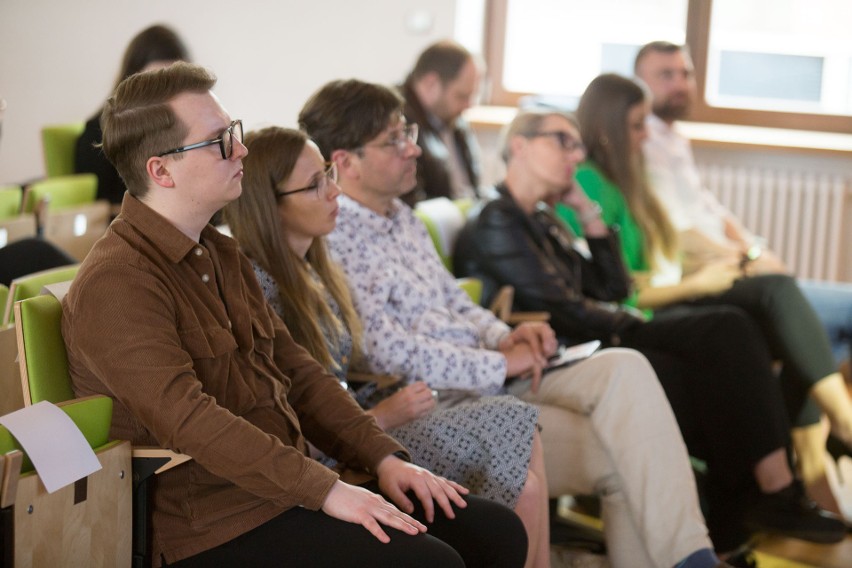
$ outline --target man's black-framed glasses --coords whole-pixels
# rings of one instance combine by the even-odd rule
[[[304,192],[315,191],[315,197],[318,199],[324,199],[328,194],[328,190],[330,183],[337,183],[338,177],[338,170],[336,162],[331,161],[329,162],[324,162],[324,168],[321,174],[315,175],[315,180],[309,185],[305,187],[286,191],[275,191],[277,198]]]
[[[557,142],[561,149],[568,152],[581,151],[585,152],[586,149],[583,143],[566,131],[557,130],[555,131],[546,131],[536,132],[526,135],[527,138],[544,137],[553,137]]]
[[[379,148],[390,147],[394,148],[399,155],[403,155],[408,147],[408,143],[416,144],[419,133],[419,127],[417,123],[408,123],[401,130],[394,134],[386,141],[382,143],[365,144],[363,147],[373,146]]]
[[[228,159],[233,155],[234,141],[241,143],[243,142],[243,126],[241,120],[234,120],[230,124],[222,133],[218,138],[208,140],[172,149],[158,154],[159,158],[167,155],[186,152],[187,151],[212,145],[218,143],[222,159]]]

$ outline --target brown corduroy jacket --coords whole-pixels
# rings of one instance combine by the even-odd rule
[[[76,395],[103,394],[115,399],[112,435],[139,445],[157,445],[190,455],[194,460],[157,476],[153,513],[153,558],[158,566],[162,555],[169,564],[231,540],[296,505],[318,510],[339,475],[308,457],[305,439],[354,470],[372,471],[386,455],[405,450],[364,414],[344,388],[293,341],[280,319],[267,306],[248,259],[239,252],[236,242],[207,226],[197,244],[140,201],[127,194],[120,215],[88,255],[63,303],[63,332]]]

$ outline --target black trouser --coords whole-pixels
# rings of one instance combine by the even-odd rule
[[[384,545],[362,526],[335,519],[321,512],[297,507],[289,510],[258,527],[220,546],[179,562],[172,566],[208,568],[220,566],[273,567],[289,566],[334,567],[469,567],[523,567],[527,552],[527,537],[520,519],[505,506],[474,496],[465,496],[468,506],[463,509],[455,507],[456,519],[450,520],[437,510],[433,524],[428,524],[416,496],[408,494],[416,508],[413,516],[428,526],[428,533],[411,536],[386,526],[382,527],[390,537],[390,543]],[[371,483],[363,486],[378,493],[377,484]]]
[[[770,453],[789,444],[789,427],[778,382],[772,373],[769,350],[755,322],[740,309],[728,306],[692,307],[686,310],[668,310],[622,335],[622,346],[638,349],[649,359],[657,374],[671,404],[690,454],[706,461],[709,469],[705,494],[708,526],[717,548],[724,550],[741,542],[747,536],[742,521],[748,499],[755,493],[754,465]]]
[[[793,278],[785,275],[762,275],[739,280],[727,291],[717,296],[706,297],[683,305],[690,306],[707,306],[732,305],[741,308],[755,320],[768,343],[772,356],[782,361],[780,379],[790,419],[794,426],[809,426],[819,422],[822,412],[809,393],[814,384],[837,370],[829,341],[823,325]]]

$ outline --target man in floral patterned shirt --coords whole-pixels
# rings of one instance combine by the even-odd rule
[[[442,265],[423,226],[398,198],[415,186],[417,125],[405,123],[402,98],[389,88],[354,80],[330,82],[312,96],[300,113],[299,121],[327,158],[337,163],[342,191],[337,228],[328,238],[330,249],[348,277],[355,305],[363,323],[366,364],[371,371],[398,374],[406,380],[424,380],[436,389],[463,389],[485,394],[504,392],[507,377],[530,375],[530,379],[516,379],[514,386],[524,399],[539,406],[550,495],[595,493],[601,496],[611,563],[615,566],[717,566],[699,506],[687,454],[669,405],[649,364],[638,352],[621,349],[606,350],[577,365],[542,375],[541,370],[556,347],[553,331],[545,324],[525,324],[513,330],[480,307],[473,304]]]

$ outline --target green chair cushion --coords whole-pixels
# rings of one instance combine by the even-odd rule
[[[75,160],[76,144],[85,127],[85,123],[81,122],[46,126],[42,128],[42,142],[47,176],[51,177],[75,173]]]
[[[69,401],[59,406],[74,422],[83,434],[90,446],[96,450],[109,443],[109,432],[111,424],[113,402],[111,398],[104,396],[94,396],[81,399]],[[5,427],[0,426],[0,456],[13,450],[23,450],[18,442]],[[33,470],[32,464],[25,452],[22,468],[22,474]]]
[[[443,264],[450,270],[450,258],[445,253],[441,244],[441,240],[438,229],[434,221],[423,211],[415,209],[414,213],[424,224],[430,237]]]
[[[52,269],[19,278],[14,281],[14,295],[13,300],[15,302],[37,296],[41,293],[42,288],[46,285],[73,280],[79,270],[80,264],[69,265],[69,266]]]
[[[482,281],[476,278],[461,278],[456,281],[459,287],[464,290],[475,304],[480,305],[482,295],[483,287]]]
[[[60,327],[62,314],[61,303],[52,295],[43,295],[23,300],[20,304],[21,320],[17,324],[23,337],[23,352],[18,356],[25,357],[30,395],[33,404],[45,400],[55,403],[73,399],[75,395],[72,388],[67,363],[67,354]]]
[[[0,219],[5,219],[17,216],[21,213],[21,209],[23,194],[20,186],[4,186],[0,187]]]
[[[89,173],[58,176],[46,178],[30,185],[23,206],[23,212],[28,213],[32,212],[39,201],[46,198],[49,200],[49,206],[51,210],[66,208],[95,202],[97,190],[97,175]]]
[[[425,225],[440,258],[445,267],[452,272],[452,253],[456,237],[464,225],[465,218],[459,206],[459,202],[455,202],[443,197],[418,202],[413,212]]]
[[[43,287],[47,285],[73,280],[79,269],[79,265],[74,264],[64,267],[55,268],[19,278],[13,281],[11,293],[12,294],[11,303],[7,302],[10,308],[16,302],[40,295]],[[14,312],[10,311],[8,315],[8,323],[14,323]]]
[[[5,307],[7,303],[9,292],[9,290],[7,286],[0,284],[0,306]]]

